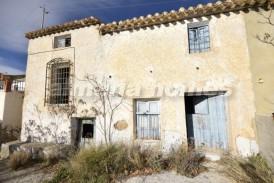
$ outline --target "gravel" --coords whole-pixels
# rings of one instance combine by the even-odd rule
[[[207,172],[203,173],[198,176],[194,178],[190,178],[176,174],[175,172],[162,172],[164,173],[150,175],[148,176],[144,176],[134,177],[127,180],[123,183],[232,183],[233,181],[224,176],[219,173],[215,172]]]

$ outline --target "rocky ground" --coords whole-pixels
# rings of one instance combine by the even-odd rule
[[[176,172],[164,172],[147,176],[141,176],[129,178],[129,179],[124,182],[127,183],[233,183],[237,183],[220,172],[224,167],[215,162],[207,162],[203,165],[209,168],[207,172],[202,173],[196,177],[192,178],[190,178],[176,174]]]
[[[164,173],[149,175],[151,176],[144,176],[134,177],[127,180],[126,183],[232,183],[233,181],[224,176],[219,174],[215,172],[207,172],[203,173],[198,176],[194,178],[190,178],[176,174],[175,172],[162,172]]]
[[[209,171],[205,172],[194,178],[190,178],[176,174],[175,172],[162,172],[162,173],[145,176],[141,176],[133,177],[122,182],[127,183],[175,183],[173,182],[180,183],[232,183],[233,181],[220,173],[218,171],[220,168],[217,163],[208,163],[206,165],[209,169]],[[50,167],[46,167],[42,164],[37,164],[27,168],[21,169],[14,171],[9,168],[7,164],[7,160],[0,160],[0,183],[39,183],[49,179],[53,176],[54,168]]]
[[[13,171],[13,170],[9,168],[7,164],[8,160],[0,160],[0,183],[40,183],[46,180],[49,180],[53,175],[52,167],[47,167],[42,164],[36,164],[27,168],[16,170],[18,171]]]

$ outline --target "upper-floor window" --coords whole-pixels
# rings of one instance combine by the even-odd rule
[[[47,78],[46,99],[46,103],[53,104],[69,104],[70,100],[70,91],[72,83],[71,80],[71,65],[70,61],[61,59],[62,58],[58,58],[53,60],[47,64]]]
[[[58,36],[54,37],[54,48],[70,47],[71,45],[71,35],[61,35],[63,36]]]
[[[206,21],[204,22],[200,22],[188,24],[188,30],[189,48],[189,53],[193,53],[202,52],[208,51],[210,48],[210,38],[208,22]]]

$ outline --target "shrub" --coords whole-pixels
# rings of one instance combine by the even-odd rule
[[[62,182],[67,183],[69,178],[69,177],[71,174],[70,170],[68,168],[61,166],[57,171],[57,172],[53,178],[52,180],[44,182],[47,183],[64,183]]]
[[[111,145],[107,147],[105,146],[101,146],[97,148],[93,148],[86,150],[81,151],[71,160],[71,164],[73,172],[73,177],[79,180],[83,180],[83,182],[109,182],[114,179],[120,178],[122,176],[133,167],[127,157],[127,152],[125,146],[117,145]]]
[[[249,157],[247,162],[243,164],[241,164],[241,166],[245,172],[251,179],[254,183],[274,183],[274,177],[272,173],[272,171],[269,167],[265,159],[260,155],[256,155]]]
[[[227,176],[232,178],[233,179],[237,182],[246,183],[251,183],[250,176],[249,178],[243,170],[241,166],[244,162],[244,160],[239,158],[233,157],[229,155],[227,155],[222,158],[220,162],[224,167],[224,169],[222,170]]]
[[[169,154],[165,155],[155,150],[147,149],[142,150],[141,147],[137,146],[128,147],[124,145],[116,145],[94,147],[82,150],[70,160],[70,163],[65,168],[61,168],[56,174],[53,180],[56,182],[102,182],[100,183],[119,181],[127,176],[131,176],[149,174],[161,171],[163,170],[176,169],[178,173],[191,177],[198,175],[202,170],[201,162],[205,159],[197,153],[186,151],[182,148]]]
[[[225,167],[224,172],[226,174],[237,182],[248,183],[274,183],[274,178],[271,170],[267,164],[266,160],[261,156],[259,155],[255,155],[245,159],[227,156],[223,158],[221,162],[224,166]]]
[[[201,172],[206,171],[206,169],[201,163],[205,161],[205,157],[204,155],[193,150],[188,151],[184,148],[182,147],[177,150],[178,151],[173,152],[169,155],[170,161],[170,167],[176,169],[177,173],[184,175],[188,177],[194,177],[200,174]]]
[[[25,152],[24,152],[19,151],[15,152],[11,155],[9,160],[8,165],[14,170],[19,169],[17,168],[22,167],[28,165],[31,161],[31,156],[30,154]]]

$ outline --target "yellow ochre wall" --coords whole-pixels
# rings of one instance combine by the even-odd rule
[[[255,95],[256,115],[255,119],[256,119],[257,134],[259,146],[261,152],[267,159],[272,168],[274,169],[274,132],[274,119],[272,115],[274,112],[274,71],[273,73],[274,65],[274,45],[267,44],[257,39],[257,35],[258,37],[263,38],[265,33],[268,33],[272,36],[274,36],[274,26],[266,23],[268,20],[264,18],[270,15],[270,10],[266,11],[261,9],[258,11],[252,11],[244,15],[246,25],[248,46],[249,50],[250,62],[252,77],[253,88]],[[274,17],[272,12],[270,19],[274,24]]]

